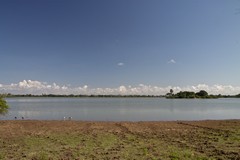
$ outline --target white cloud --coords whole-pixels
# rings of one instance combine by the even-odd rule
[[[69,88],[65,86],[62,86],[61,89],[66,90]]]
[[[60,89],[61,87],[55,83],[54,82],[52,88],[56,90]]]
[[[21,88],[36,88],[40,89],[45,87],[45,86],[42,82],[29,80],[26,81],[26,80],[23,81],[18,83],[18,86]]]
[[[167,62],[170,64],[175,64],[177,62],[173,59],[172,59]]]
[[[0,93],[24,94],[85,94],[89,95],[94,94],[100,94],[105,95],[109,94],[116,95],[120,94],[125,95],[164,95],[169,92],[170,89],[173,89],[175,94],[180,91],[190,91],[197,92],[201,90],[206,90],[209,94],[213,94],[234,95],[240,93],[240,86],[224,85],[217,84],[210,86],[206,84],[199,84],[191,86],[182,86],[184,87],[176,86],[168,86],[164,87],[141,84],[135,86],[131,85],[126,86],[122,85],[118,87],[108,88],[92,88],[86,85],[77,87],[72,87],[69,85],[60,85],[56,83],[49,84],[45,82],[36,81],[30,80],[24,80],[15,84],[13,83],[8,85],[0,84]]]
[[[84,85],[83,88],[86,89],[89,87],[86,85]]]
[[[120,66],[124,66],[125,64],[121,62],[120,62],[116,65]]]
[[[124,94],[124,92],[125,94],[127,90],[125,86],[120,86],[119,88],[119,92]]]

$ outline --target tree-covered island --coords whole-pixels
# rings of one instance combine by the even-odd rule
[[[209,98],[223,98],[222,95],[209,95],[208,92],[207,92],[204,90],[199,90],[201,91],[194,93],[196,92],[188,91],[181,91],[175,94],[174,94],[172,89],[170,89],[170,92],[166,94],[166,98],[183,98],[187,99],[198,98],[204,99]]]

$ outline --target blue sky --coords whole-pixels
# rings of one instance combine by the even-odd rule
[[[136,0],[37,0],[1,0],[0,5],[0,55],[1,59],[0,68],[0,86],[6,86],[12,84],[18,84],[24,80],[38,81],[45,84],[51,84],[56,83],[65,86],[77,87],[86,85],[93,88],[112,88],[122,86],[136,86],[140,84],[165,87],[170,86],[191,86],[201,84],[212,85],[223,85],[240,86],[240,76],[239,72],[240,64],[240,1],[236,0]]]

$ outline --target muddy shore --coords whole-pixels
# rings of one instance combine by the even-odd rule
[[[240,120],[221,120],[191,121],[150,122],[93,122],[71,121],[44,121],[22,120],[14,121],[0,121],[0,159],[57,159],[133,159],[231,159],[240,160]]]

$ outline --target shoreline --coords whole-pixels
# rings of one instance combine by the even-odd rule
[[[176,122],[176,123],[181,122],[206,122],[217,121],[221,122],[226,121],[239,121],[240,123],[240,119],[209,119],[191,120],[161,120],[143,121],[111,121],[91,120],[76,120],[72,119],[70,120],[66,118],[64,121],[64,119],[60,120],[51,120],[45,119],[47,120],[37,119],[11,119],[13,120],[5,119],[0,119],[0,122],[27,122],[25,121],[32,122],[78,122],[85,123],[83,122],[90,123],[88,122],[101,123],[155,123]]]

